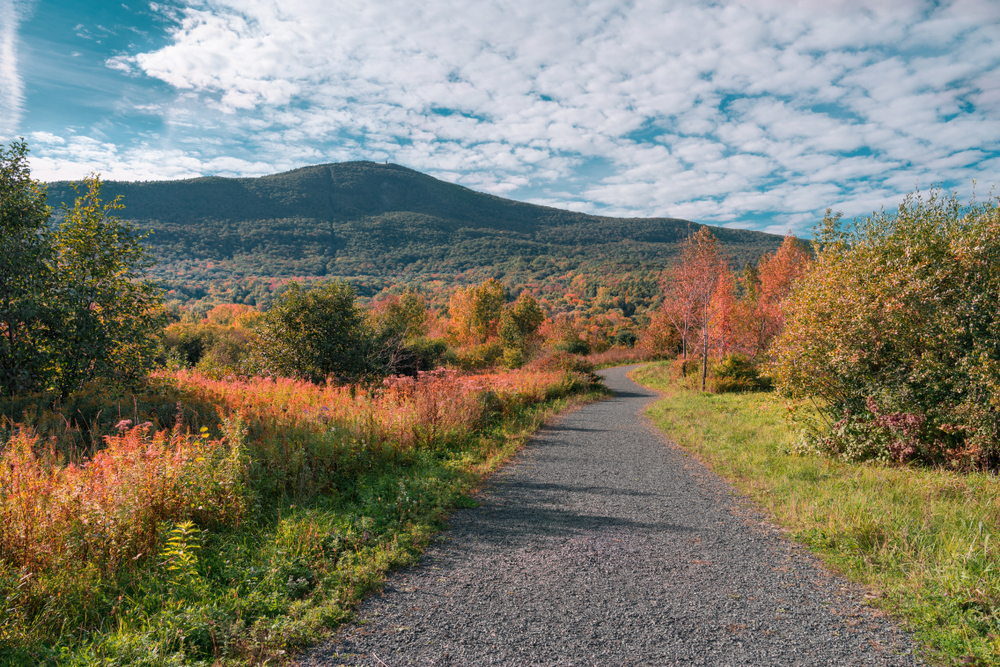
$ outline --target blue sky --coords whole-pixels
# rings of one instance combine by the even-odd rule
[[[311,164],[352,160],[388,160],[474,189],[524,201],[613,216],[674,216],[708,223],[806,235],[827,206],[853,217],[896,205],[906,192],[939,184],[969,196],[975,178],[982,198],[1000,178],[1000,4],[994,0],[921,1],[767,0],[646,2],[550,0],[365,0],[174,0],[156,3],[0,0],[0,139],[27,138],[35,178],[74,181],[93,171],[116,180],[176,179],[202,175],[257,176]]]

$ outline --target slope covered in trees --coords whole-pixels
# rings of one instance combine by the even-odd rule
[[[313,166],[261,178],[205,178],[160,182],[104,182],[107,197],[122,195],[128,218],[152,233],[149,238],[157,264],[152,277],[165,281],[181,302],[216,294],[218,300],[265,305],[277,279],[305,277],[350,279],[364,296],[392,284],[425,283],[440,279],[446,284],[478,282],[494,275],[511,284],[557,284],[566,289],[574,276],[623,276],[628,283],[667,265],[678,254],[681,242],[702,225],[672,218],[606,218],[517,202],[455,186],[399,165],[353,162]],[[764,252],[776,250],[782,238],[754,231],[712,228],[736,265],[755,260]],[[49,204],[72,203],[75,194],[67,182],[49,184]],[[605,284],[582,287],[594,292]]]

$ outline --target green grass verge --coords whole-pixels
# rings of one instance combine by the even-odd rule
[[[665,395],[646,412],[659,428],[750,497],[795,539],[811,548],[834,570],[872,589],[875,605],[902,618],[926,649],[926,658],[935,663],[953,665],[1000,665],[1000,482],[994,475],[972,474],[880,464],[854,464],[826,458],[795,455],[791,448],[798,435],[790,430],[783,417],[786,407],[772,394],[704,394],[676,386],[665,364],[658,362],[632,372],[632,379]]]
[[[19,582],[36,574],[0,568],[0,609],[0,665],[135,666],[280,664],[351,617],[352,609],[367,593],[379,587],[389,570],[413,563],[452,510],[477,504],[470,496],[487,475],[512,456],[547,419],[566,408],[603,397],[605,392],[593,391],[514,409],[472,437],[448,448],[414,451],[377,466],[328,494],[305,501],[286,500],[272,506],[256,508],[254,520],[235,529],[202,530],[189,523],[162,527],[161,551],[133,571],[103,582],[99,571],[82,562],[77,570],[47,574],[46,589],[60,592],[51,602],[51,613],[36,608],[29,622],[24,615],[24,601],[18,599]]]

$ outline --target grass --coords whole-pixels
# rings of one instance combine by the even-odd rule
[[[0,665],[277,665],[349,617],[354,604],[380,584],[389,569],[412,563],[452,509],[474,504],[469,495],[487,474],[511,456],[548,417],[567,406],[594,398],[600,392],[583,377],[571,373],[518,371],[494,375],[428,374],[417,380],[399,379],[370,390],[317,387],[292,381],[222,382],[182,372],[157,380],[171,383],[171,395],[200,408],[214,404],[219,418],[191,433],[123,422],[95,453],[67,454],[73,442],[93,442],[66,418],[64,434],[50,429],[43,438],[30,428],[6,423],[0,442]],[[146,417],[137,406],[162,403],[146,397],[125,401],[138,422]],[[191,407],[182,403],[176,413],[190,415]]]
[[[925,647],[926,657],[934,663],[952,665],[1000,665],[1000,483],[995,476],[881,464],[853,464],[832,459],[793,454],[793,446],[799,435],[789,429],[783,417],[787,408],[774,394],[705,394],[676,386],[666,363],[651,364],[632,373],[635,380],[664,393],[662,399],[648,409],[648,414],[660,429],[751,498],[796,540],[808,546],[834,570],[869,588],[876,597],[871,603],[900,617]]]

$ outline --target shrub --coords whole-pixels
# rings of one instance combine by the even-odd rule
[[[934,190],[927,199],[910,194],[895,213],[877,213],[844,230],[837,215],[825,217],[816,240],[817,260],[797,285],[787,305],[786,328],[776,342],[773,373],[777,386],[789,397],[816,400],[827,425],[811,435],[818,444],[832,451],[845,450],[844,439],[868,439],[881,444],[850,449],[876,458],[889,451],[896,460],[995,469],[1000,463],[1000,272],[1000,212],[995,201],[965,205]]]
[[[460,349],[457,353],[457,362],[460,369],[470,371],[491,367],[498,363],[503,357],[505,351],[500,342],[495,340],[491,342],[485,343],[468,348]]]
[[[331,377],[340,382],[356,381],[371,373],[370,345],[364,327],[364,314],[357,304],[354,289],[345,282],[334,282],[305,292],[297,283],[291,283],[282,296],[257,323],[246,365],[247,372],[252,375],[295,377],[322,383]]]
[[[711,375],[711,388],[714,393],[719,393],[753,391],[769,390],[772,386],[771,378],[761,375],[759,366],[748,357],[740,354],[729,354],[716,364],[712,366]]]
[[[449,349],[447,343],[444,339],[436,338],[419,337],[408,342],[405,349],[415,357],[418,371],[429,371],[434,370],[445,363],[446,355]]]
[[[635,332],[629,329],[624,329],[617,332],[612,339],[612,345],[625,348],[633,348],[638,343],[639,337]]]
[[[587,342],[579,338],[575,337],[565,339],[557,342],[552,348],[557,352],[561,352],[574,355],[586,355],[590,353],[590,347]]]

